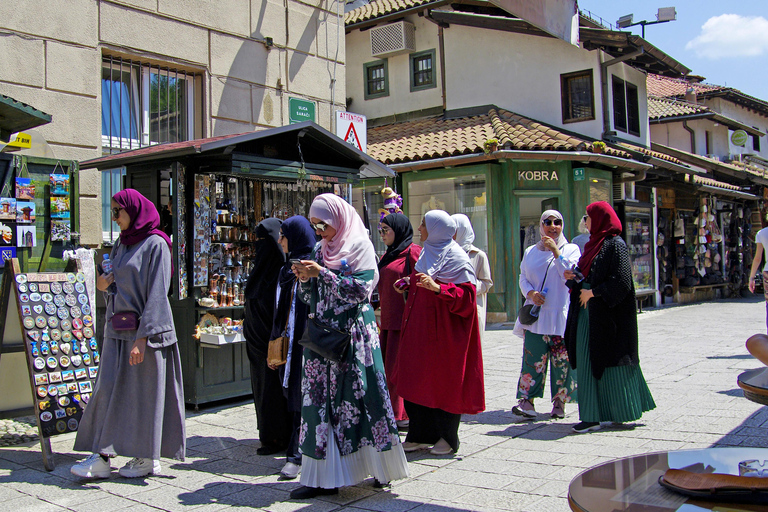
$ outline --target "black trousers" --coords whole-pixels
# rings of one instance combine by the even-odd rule
[[[287,448],[291,439],[293,420],[293,413],[288,411],[286,398],[283,394],[282,385],[279,375],[279,371],[269,369],[265,359],[250,363],[251,377],[251,382],[260,441],[262,445],[279,451]]]
[[[302,463],[302,457],[299,450],[299,430],[301,422],[301,412],[294,412],[292,413],[288,413],[293,415],[293,426],[288,447],[286,451],[286,461],[299,465]]]
[[[434,444],[442,438],[457,452],[459,445],[458,431],[462,415],[447,412],[440,409],[430,408],[410,402],[404,401],[405,409],[409,418],[409,429],[406,438],[406,442],[412,442],[428,444]]]

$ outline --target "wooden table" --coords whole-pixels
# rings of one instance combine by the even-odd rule
[[[746,398],[754,402],[764,405],[768,405],[768,366],[756,369],[747,371],[740,374],[737,380],[739,386],[743,391]]]
[[[581,473],[570,482],[568,496],[570,508],[575,512],[691,512],[714,511],[743,512],[765,512],[768,508],[765,504],[760,505],[713,502],[689,498],[662,487],[657,480],[669,469],[683,469],[699,473],[723,473],[739,475],[738,462],[750,460],[768,461],[768,448],[711,448],[700,450],[684,450],[652,453],[619,459],[593,467]]]

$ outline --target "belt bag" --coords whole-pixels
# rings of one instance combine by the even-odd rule
[[[351,334],[347,331],[342,331],[324,324],[316,319],[317,301],[317,282],[313,277],[310,308],[311,312],[310,317],[307,322],[307,326],[299,344],[309,349],[324,358],[338,363],[343,359],[351,340]],[[354,311],[352,318],[353,323],[356,318],[362,305],[359,305]]]
[[[124,331],[137,330],[139,326],[139,322],[140,318],[138,314],[133,312],[118,312],[113,315],[110,320],[113,328],[116,331]]]

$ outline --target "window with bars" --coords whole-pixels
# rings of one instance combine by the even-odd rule
[[[561,75],[561,87],[563,123],[567,123],[591,120],[595,119],[594,97],[593,86],[593,72],[592,69]]]
[[[381,97],[389,96],[388,83],[388,69],[386,60],[382,60],[364,64],[364,96],[366,100]]]
[[[102,144],[104,153],[109,154],[160,143],[189,140],[194,135],[194,106],[198,100],[195,96],[195,74],[166,67],[148,64],[121,58],[108,57],[103,60],[102,71]]]
[[[640,119],[638,90],[636,86],[612,75],[612,85],[614,124],[614,129],[637,136],[640,136]]]
[[[435,49],[409,55],[410,67],[410,88],[411,92],[436,87],[436,83],[434,70],[435,54]]]

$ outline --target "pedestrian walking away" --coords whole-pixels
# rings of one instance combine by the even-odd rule
[[[170,239],[160,228],[160,217],[154,204],[136,190],[126,189],[113,196],[111,203],[112,218],[121,229],[120,236],[111,252],[112,273],[100,273],[96,281],[97,289],[107,294],[106,318],[99,372],[93,395],[86,408],[76,436],[74,450],[91,451],[93,455],[70,468],[73,475],[85,478],[109,478],[111,471],[109,458],[119,455],[133,458],[118,471],[122,477],[141,477],[160,472],[160,457],[184,460],[186,443],[184,402],[180,355],[168,295],[172,272]],[[136,319],[133,325],[111,323],[116,318]]]
[[[328,193],[317,196],[310,207],[310,221],[321,239],[309,259],[294,263],[293,269],[300,281],[299,298],[307,304],[316,305],[316,311],[309,310],[316,321],[331,327],[349,332],[351,340],[339,362],[326,358],[305,347],[302,380],[303,402],[299,440],[302,456],[301,487],[290,492],[293,499],[304,499],[323,494],[337,494],[338,488],[358,484],[370,475],[382,484],[408,476],[408,468],[391,406],[375,318],[370,299],[379,277],[374,249],[362,220],[352,206],[336,195]]]
[[[410,274],[415,265],[422,248],[412,242],[413,230],[409,218],[401,213],[393,213],[383,218],[379,228],[381,238],[387,247],[387,250],[378,263],[380,278],[378,285],[381,315],[380,320],[380,330],[381,347],[385,366],[393,411],[399,429],[405,429],[410,425],[402,399],[397,393],[389,377],[396,362],[401,336],[400,332],[405,306],[404,295],[395,288],[396,283]]]
[[[542,240],[527,248],[521,263],[519,282],[520,290],[526,298],[525,304],[534,304],[540,307],[537,321],[529,325],[523,325],[518,318],[512,333],[524,339],[522,367],[517,390],[518,405],[513,408],[512,412],[525,418],[531,419],[537,416],[534,405],[534,398],[543,398],[548,362],[550,375],[550,388],[552,405],[551,418],[562,419],[565,415],[565,404],[576,400],[576,384],[575,371],[571,369],[563,337],[565,330],[570,296],[563,273],[575,267],[581,255],[577,245],[570,243],[563,234],[563,216],[556,210],[546,210],[541,216],[539,228]]]
[[[631,264],[626,244],[620,236],[622,226],[613,208],[605,201],[589,204],[587,209],[590,238],[580,259],[576,271],[566,271],[564,275],[572,292],[565,335],[570,366],[578,371],[579,415],[581,422],[572,428],[577,434],[601,429],[601,422],[623,423],[636,420],[645,412],[656,407],[639,365],[636,303]]]
[[[457,228],[454,239],[468,255],[471,263],[475,272],[476,282],[476,297],[478,317],[478,328],[482,341],[485,331],[486,320],[487,300],[486,296],[493,284],[488,257],[486,253],[472,244],[475,238],[475,234],[469,217],[463,214],[455,214],[450,217],[456,222]]]
[[[458,431],[462,414],[476,414],[485,410],[485,401],[482,353],[475,296],[475,280],[474,269],[467,254],[453,239],[456,229],[455,221],[444,210],[432,210],[427,212],[419,228],[423,249],[409,279],[408,289],[409,293],[401,330],[401,343],[395,367],[390,379],[404,400],[410,423],[404,450],[410,451],[430,448],[433,455],[448,455],[457,452],[460,445]]]

